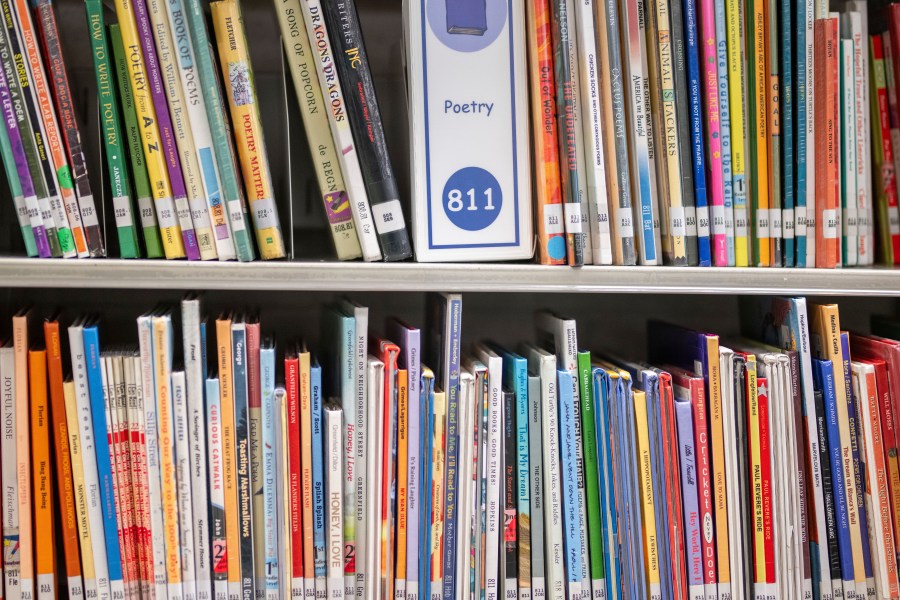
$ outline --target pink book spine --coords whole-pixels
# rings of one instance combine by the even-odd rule
[[[710,192],[713,258],[715,266],[728,266],[727,245],[725,222],[723,167],[722,162],[719,110],[716,33],[714,0],[699,0],[699,13],[702,60],[703,93],[706,112],[706,152],[707,185]]]

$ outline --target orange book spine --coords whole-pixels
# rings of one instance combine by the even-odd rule
[[[61,538],[63,546],[69,598],[78,598],[83,596],[83,585],[81,577],[81,564],[79,552],[79,539],[73,481],[68,428],[66,416],[63,369],[58,320],[44,322],[44,331],[47,356],[53,437],[55,441],[55,456],[57,487],[57,494],[60,510]]]
[[[240,556],[238,551],[239,543],[239,532],[235,462],[235,430],[232,367],[232,344],[231,335],[232,323],[230,317],[216,320],[218,367],[220,385],[223,477],[224,482],[226,546],[225,550],[227,565],[229,598],[240,597],[241,573]]]
[[[55,573],[55,545],[50,446],[50,415],[48,400],[46,350],[31,350],[28,354],[31,407],[32,449],[31,458],[34,488],[34,523],[36,571],[38,596],[52,598],[56,596]]]
[[[837,195],[839,157],[837,153],[837,114],[835,110],[838,66],[837,51],[837,19],[823,18],[815,21],[815,103],[816,141],[816,173],[823,174],[816,178],[817,209],[819,213],[816,220],[816,268],[834,268],[837,264],[838,244]]]
[[[722,389],[719,358],[719,336],[706,335],[708,371],[705,375],[708,380],[709,413],[713,498],[713,505],[716,526],[715,533],[718,581],[720,585],[731,583],[729,556],[729,536],[727,514],[727,501],[725,471],[725,452]]]
[[[34,598],[34,550],[32,532],[32,502],[31,493],[32,487],[30,425],[30,405],[28,379],[28,313],[20,313],[13,318],[13,336],[16,389],[15,393],[16,417],[16,430],[18,501],[20,570],[20,589],[23,598]]]

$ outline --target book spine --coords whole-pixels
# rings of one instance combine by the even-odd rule
[[[804,5],[803,15],[804,21],[798,21],[798,28],[803,27],[805,31],[805,48],[798,45],[798,52],[803,51],[805,55],[805,70],[806,74],[805,91],[806,127],[806,200],[805,216],[806,248],[805,267],[811,268],[815,267],[816,244],[816,238],[815,234],[817,221],[815,189],[817,156],[816,155],[816,143],[815,94],[816,86],[815,79],[816,75],[815,62],[815,0],[797,0]],[[801,213],[795,216],[800,222]],[[801,64],[798,60],[798,69]]]
[[[118,368],[121,374],[119,411],[124,424],[121,464],[124,468],[121,477],[124,481],[125,489],[125,496],[128,500],[130,516],[128,523],[134,573],[136,578],[135,585],[139,594],[149,593],[150,570],[146,569],[147,563],[141,559],[147,554],[142,555],[140,551],[143,519],[146,504],[141,501],[139,488],[142,484],[141,474],[143,470],[138,429],[139,425],[136,414],[138,410],[137,386],[133,352],[122,351],[117,359]]]
[[[700,53],[699,46],[696,2],[692,0],[684,0],[683,6],[684,35],[688,97],[689,116],[691,141],[690,150],[692,161],[697,227],[699,262],[700,266],[710,266],[712,262],[710,199],[707,191],[706,174],[706,158],[704,144],[700,64]]]
[[[201,256],[193,221],[181,161],[176,143],[177,132],[173,124],[168,105],[168,100],[163,80],[164,65],[160,61],[160,56],[154,44],[154,32],[157,28],[158,23],[151,20],[151,16],[158,15],[158,11],[151,12],[151,7],[147,0],[131,0],[138,38],[143,52],[143,60],[146,68],[144,85],[148,87],[154,109],[163,154],[177,218],[181,231],[186,256],[190,260],[199,260]]]
[[[195,220],[204,220],[203,208],[207,213],[205,217],[209,222],[216,254],[219,260],[233,260],[236,256],[233,238],[225,205],[223,201],[220,179],[207,112],[207,108],[198,80],[195,52],[188,29],[187,17],[183,0],[165,0],[165,7],[175,46],[177,63],[190,130],[192,140],[200,173],[194,186],[202,184],[200,191],[204,199],[196,209],[192,208],[192,215]],[[202,251],[204,243],[200,240]],[[169,88],[176,87],[170,83]]]
[[[181,224],[173,196],[173,186],[169,176],[167,160],[161,150],[160,126],[157,121],[156,101],[149,87],[148,79],[151,75],[142,52],[134,52],[129,55],[128,71],[136,109],[145,161],[157,214],[159,228],[166,259],[185,258],[185,246],[181,228]],[[139,36],[136,12],[136,6],[142,4],[142,0],[133,5],[131,0],[116,0],[115,7],[124,48],[141,48],[142,41],[152,43],[152,38],[142,39],[148,36]],[[158,80],[159,72],[157,66],[156,74]],[[161,98],[163,108],[165,99]]]
[[[610,438],[612,434],[609,396],[615,391],[607,374],[604,370],[594,367],[594,386],[593,395],[595,407],[596,434],[598,469],[598,483],[600,495],[600,506],[604,568],[607,582],[607,597],[613,600],[620,600],[620,570],[617,557],[618,529],[613,470],[612,442]],[[682,516],[679,512],[678,519],[677,523],[682,523]],[[674,449],[677,453],[678,447],[676,442]]]
[[[215,164],[217,168],[222,188],[222,200],[230,225],[237,258],[242,262],[253,261],[255,254],[248,230],[243,194],[237,172],[228,121],[225,115],[225,106],[213,56],[203,8],[199,0],[184,0],[185,14],[195,55],[198,78],[206,111],[206,115],[212,138]]]
[[[655,518],[656,510],[653,486],[653,482],[646,396],[645,392],[634,392],[633,397],[634,401],[636,457],[640,466],[638,470],[639,478],[642,509],[642,521],[643,539],[647,572],[647,581],[649,585],[649,598],[654,599],[662,599],[661,575],[659,544]]]
[[[29,79],[32,99],[35,107],[32,123],[42,136],[40,144],[44,145],[45,169],[49,188],[52,184],[53,191],[51,202],[52,217],[56,226],[62,257],[74,257],[78,255],[72,228],[67,213],[71,213],[73,218],[80,220],[80,214],[69,168],[65,155],[56,116],[47,82],[46,72],[40,52],[31,11],[26,0],[15,0],[14,17],[17,21],[20,49],[24,55],[20,58],[27,63],[27,72],[20,75]],[[77,234],[84,245],[84,234],[82,225],[77,220],[74,224],[82,230]]]
[[[148,464],[146,441],[145,402],[143,395],[142,375],[143,367],[139,352],[126,354],[124,360],[127,371],[128,401],[128,418],[132,425],[130,436],[130,458],[133,470],[132,483],[136,514],[135,523],[137,543],[139,550],[140,594],[149,596],[153,592],[154,578],[154,570],[152,550],[151,509],[149,499]]]
[[[768,171],[769,204],[769,242],[770,266],[777,267],[783,266],[782,245],[783,228],[782,223],[782,189],[781,156],[782,146],[783,92],[780,88],[781,78],[778,59],[779,55],[778,0],[766,0],[763,7],[765,22],[764,30],[766,48],[765,53],[766,75],[765,83],[766,95]]]
[[[250,494],[252,505],[251,532],[253,551],[254,597],[261,597],[265,595],[266,583],[266,555],[265,551],[266,521],[265,506],[266,502],[263,466],[263,439],[264,427],[262,422],[263,416],[261,379],[262,375],[261,360],[261,328],[259,323],[247,323],[246,328],[246,342],[248,397],[248,443]]]
[[[592,250],[593,264],[606,265],[612,264],[612,250],[610,237],[609,208],[606,184],[607,175],[603,151],[603,124],[601,118],[601,102],[599,89],[598,60],[594,19],[593,2],[575,2],[574,10],[578,56],[582,135],[584,140],[585,170],[590,218],[589,225]]]
[[[343,504],[344,514],[343,520],[345,541],[344,545],[345,569],[344,575],[346,588],[345,592],[349,597],[355,594],[356,500],[357,488],[356,441],[357,407],[360,397],[356,370],[359,366],[359,345],[366,346],[365,342],[358,339],[357,334],[367,336],[367,323],[358,323],[364,331],[356,332],[357,323],[354,317],[340,316],[341,327],[339,340],[340,390],[342,413],[346,419],[344,430],[345,477],[343,478],[344,494]]]
[[[685,535],[686,541],[685,545],[687,568],[688,599],[693,600],[700,600],[704,599],[701,547],[701,538],[697,484],[696,451],[694,444],[692,411],[689,400],[685,397],[685,401],[676,401],[675,410],[678,432],[678,445],[681,470]]]
[[[211,563],[210,568],[212,580],[214,600],[228,600],[228,592],[227,579],[228,573],[227,556],[223,467],[222,431],[223,427],[219,380],[215,376],[207,379],[205,385],[206,391],[207,432],[209,455],[209,498]]]
[[[541,381],[539,375],[529,375],[529,383],[528,402],[528,445],[529,451],[528,474],[530,501],[530,548],[531,554],[530,581],[533,600],[545,600],[546,596],[545,529],[544,525],[545,493],[543,484],[544,468],[542,443],[543,433]],[[479,392],[476,383],[476,411],[481,419],[480,430],[482,441],[478,449],[479,482],[480,486],[476,502],[476,520],[480,522],[479,511],[483,505],[482,500],[486,491],[487,480],[481,473],[486,462],[488,415],[486,408],[487,397]],[[481,575],[481,570],[476,568],[476,581]],[[475,535],[481,536],[480,529]]]
[[[858,231],[857,190],[856,175],[857,171],[856,142],[855,88],[854,79],[854,60],[853,39],[842,37],[840,41],[840,84],[841,104],[840,125],[842,129],[841,142],[841,193],[842,229],[841,258],[843,266],[854,266],[858,264]]]
[[[769,379],[762,377],[757,378],[760,459],[761,469],[763,536],[764,558],[762,565],[765,573],[764,581],[769,594],[776,587],[775,572],[776,555],[774,535],[774,524],[773,505],[778,500],[773,497],[775,486],[775,475],[773,467],[772,430],[773,429],[769,414]]]
[[[488,369],[488,412],[489,416],[488,445],[488,452],[486,456],[486,477],[488,484],[486,499],[485,575],[484,592],[485,600],[500,600],[500,591],[502,587],[499,581],[499,567],[498,562],[505,547],[503,543],[503,530],[501,500],[502,476],[503,404],[500,369],[494,364],[495,359],[486,361]],[[432,451],[441,451],[441,447],[433,447]]]
[[[35,236],[45,236],[50,256],[58,257],[62,256],[53,207],[58,205],[59,201],[52,176],[53,172],[44,145],[44,139],[37,111],[36,101],[28,75],[29,67],[22,52],[12,0],[4,0],[0,4],[3,8],[5,29],[4,67],[13,100],[19,126],[26,149],[29,168],[35,188],[35,201],[30,210],[37,211],[34,222],[42,222],[42,229],[35,229]],[[39,245],[44,240],[38,240]]]
[[[314,559],[316,583],[315,590],[316,598],[321,600],[327,592],[330,596],[333,582],[330,561],[334,559],[330,554],[330,523],[326,523],[326,518],[331,519],[331,506],[325,504],[333,500],[330,495],[326,496],[325,491],[327,483],[325,470],[328,466],[327,460],[333,460],[330,456],[324,456],[324,434],[323,407],[324,401],[322,393],[321,370],[317,365],[310,368],[310,395],[312,438],[312,475],[313,481],[312,500],[314,532]]]
[[[542,419],[546,434],[543,435],[542,450],[544,466],[543,483],[546,496],[544,520],[546,528],[545,539],[545,551],[547,559],[546,574],[548,580],[547,595],[551,600],[562,600],[566,597],[565,588],[565,557],[563,533],[563,505],[560,450],[560,444],[554,442],[560,435],[557,373],[555,367],[555,358],[540,362],[542,409]],[[495,426],[494,415],[490,414],[490,425],[492,433]],[[489,453],[494,451],[489,445]],[[488,482],[492,481],[489,473]]]
[[[841,565],[836,520],[836,514],[833,482],[829,454],[829,446],[827,436],[827,416],[825,411],[824,396],[821,390],[821,384],[817,383],[815,395],[817,422],[817,435],[819,439],[820,456],[824,496],[826,525],[826,539],[823,543],[827,545],[825,553],[828,559],[829,572],[834,598],[844,598],[843,584],[841,580]]]
[[[343,517],[343,445],[344,439],[341,408],[337,406],[329,405],[324,409],[324,443],[323,450],[326,463],[324,483],[328,507],[327,546],[328,600],[343,600],[344,596]]]
[[[175,456],[175,469],[179,526],[179,550],[182,555],[181,565],[182,597],[186,600],[196,597],[196,573],[195,566],[196,548],[194,542],[194,522],[191,489],[190,443],[188,429],[187,384],[184,371],[179,370],[172,373],[172,392]]]
[[[539,257],[542,264],[553,265],[562,265],[566,263],[566,246],[561,187],[554,74],[554,59],[551,35],[550,9],[548,0],[540,0],[526,3],[527,14],[529,71],[535,75],[529,78],[532,97],[541,99],[531,103],[531,123],[534,137],[535,201],[538,212]]]
[[[678,454],[677,425],[675,420],[673,383],[670,374],[663,372],[658,372],[659,397],[657,425],[659,431],[658,438],[655,442],[659,459],[662,464],[661,483],[665,505],[663,524],[665,529],[664,548],[667,553],[672,575],[674,596],[683,598],[686,594],[685,584],[686,578],[685,549],[683,531],[679,526],[683,521],[683,511]],[[653,416],[653,409],[651,404],[648,408],[648,414]],[[734,540],[729,536],[730,546],[734,545]],[[737,576],[729,574],[732,580]]]
[[[288,513],[290,517],[291,564],[289,568],[291,595],[292,600],[299,600],[303,597],[304,589],[303,497],[302,486],[300,398],[300,370],[299,359],[292,354],[285,358],[285,383],[288,423],[288,461],[290,476],[288,489],[290,509]]]
[[[769,200],[768,126],[766,94],[768,88],[769,74],[766,67],[766,50],[767,46],[765,5],[767,0],[748,0],[746,7],[746,31],[748,51],[748,110],[750,161],[750,199],[751,220],[753,233],[751,265],[756,266],[771,266],[770,243]]]
[[[261,257],[265,259],[283,258],[285,254],[283,237],[272,187],[272,181],[260,117],[252,67],[250,62],[243,21],[238,4],[233,0],[211,3],[213,20],[228,102],[235,127],[235,139],[248,194]]]
[[[276,425],[276,451],[278,464],[279,482],[277,490],[279,501],[279,527],[278,531],[279,559],[279,570],[278,574],[280,598],[291,598],[293,593],[292,588],[293,582],[291,569],[293,557],[291,522],[291,497],[290,493],[291,475],[289,460],[289,424],[287,398],[284,387],[279,387],[275,389],[276,417],[280,422],[280,426]]]
[[[459,519],[460,487],[460,447],[461,439],[460,424],[461,420],[458,388],[455,393],[447,393],[446,423],[445,434],[444,501],[442,565],[443,579],[442,586],[444,598],[456,598],[456,585],[462,585],[456,582],[457,538],[460,527]],[[515,517],[511,526],[508,513],[510,508],[507,502],[505,536],[510,536],[510,527],[515,534]],[[510,578],[515,579],[518,574],[514,564],[512,570],[507,570],[507,593]],[[515,453],[515,440],[509,440],[509,445],[506,449],[508,462],[510,452]],[[508,470],[516,461],[512,463],[506,462],[504,472],[508,475]],[[506,414],[508,418],[514,418],[514,412]]]
[[[351,0],[340,4],[325,2],[324,9],[328,29],[335,34],[331,39],[335,47],[335,63],[343,89],[349,91],[345,97],[353,136],[360,150],[359,159],[375,226],[385,260],[392,261],[403,260],[413,255],[405,223],[396,180],[394,176],[384,134],[382,122],[356,8],[355,2]]]
[[[575,402],[574,395],[578,393],[577,383],[569,371],[559,371],[558,377],[559,395],[558,409],[560,429],[559,430],[562,484],[562,514],[563,518],[566,585],[569,600],[576,600],[582,597],[582,584],[580,550],[580,495],[577,488],[577,467],[575,422],[578,417],[575,413]]]
[[[275,377],[275,347],[270,345],[261,349],[260,358],[262,405],[262,461],[264,506],[264,554],[265,570],[264,574],[265,588],[264,597],[268,600],[279,600],[279,573],[281,566],[279,562],[277,537],[280,532],[278,528],[278,513],[276,447],[276,426],[277,428]],[[257,585],[257,599],[260,596]]]
[[[728,55],[727,28],[725,0],[714,0],[715,19],[717,83],[722,163],[723,209],[723,224],[726,242],[727,266],[735,266],[735,244],[734,197],[731,129],[728,73]]]
[[[32,479],[34,487],[34,525],[35,547],[41,549],[36,555],[35,565],[37,597],[51,599],[56,597],[55,582],[55,543],[51,478],[50,437],[50,420],[48,400],[46,350],[29,350],[28,355],[29,391],[31,401],[30,405]]]
[[[895,241],[900,248],[900,210],[896,209],[897,200],[896,183],[894,178],[893,153],[890,136],[890,129],[882,41],[881,36],[873,35],[870,39],[871,71],[870,86],[870,98],[874,138],[873,149],[874,162],[879,175],[877,183],[877,199],[880,253],[883,263],[892,265],[899,252],[895,252]]]
[[[706,402],[701,385],[691,387],[691,401],[693,409],[694,435],[694,440],[696,452],[698,499],[701,522],[706,523],[712,523],[714,518],[713,499],[713,484],[711,480],[712,464],[708,440],[709,422],[707,413]],[[716,557],[716,537],[713,528],[703,527],[701,541],[703,563],[703,581],[709,599],[709,586],[712,585],[714,590],[717,580]]]
[[[871,224],[869,220],[867,207],[870,201],[866,186],[871,186],[869,169],[867,163],[871,149],[870,144],[871,133],[867,126],[868,105],[866,101],[868,86],[867,78],[868,74],[865,68],[865,59],[868,55],[862,33],[861,16],[857,13],[851,13],[849,17],[851,38],[853,42],[853,95],[855,114],[855,151],[857,158],[856,180],[857,186],[855,204],[857,211],[858,238],[857,249],[858,264],[871,264],[871,256],[869,252],[869,232]]]
[[[19,597],[20,592],[19,581],[19,557],[17,462],[17,421],[16,375],[14,351],[12,347],[7,346],[0,348],[0,394],[2,394],[2,421],[8,424],[3,430],[0,445],[0,457],[2,457],[2,511],[4,583],[7,595]]]
[[[407,502],[409,491],[408,470],[398,467],[397,474],[397,532],[396,536],[395,587],[394,599],[399,600],[405,600],[406,594],[408,523],[409,514]],[[409,412],[408,373],[407,369],[399,369],[397,376],[397,461],[399,466],[408,464],[408,458],[410,442],[409,437]],[[356,589],[354,584],[354,597]]]
[[[234,392],[235,460],[234,465],[238,528],[236,548],[239,558],[240,580],[240,596],[242,600],[252,600],[255,592],[254,581],[253,512],[253,500],[251,490],[250,422],[248,378],[248,356],[249,352],[245,324],[233,324],[232,329]]]
[[[818,218],[816,230],[817,243],[816,266],[820,268],[832,268],[836,267],[838,226],[836,200],[834,189],[839,149],[833,147],[838,141],[835,130],[838,116],[835,112],[831,96],[839,93],[836,78],[838,61],[836,32],[831,19],[819,19],[816,23],[817,44],[818,54],[816,60],[816,94],[817,104],[816,108],[817,130],[826,133],[816,138],[819,145],[817,149],[817,197],[822,200],[817,208]]]
[[[715,266],[727,266],[727,241],[725,229],[724,206],[724,189],[719,107],[715,9],[713,0],[699,0],[699,45],[701,49],[702,79],[702,96],[706,110],[706,144],[707,152],[706,163],[710,195],[713,258]]]
[[[810,109],[811,91],[808,72],[811,65],[808,59],[808,52],[811,48],[812,40],[807,38],[807,16],[808,5],[806,0],[794,0],[794,11],[792,35],[795,39],[792,55],[795,60],[794,90],[794,154],[793,167],[795,175],[794,196],[795,242],[794,267],[806,267],[807,239],[806,210],[809,191],[808,162],[807,158],[809,153],[808,121],[812,116]]]
[[[403,351],[405,355],[404,366],[408,373],[408,425],[409,431],[408,470],[407,553],[406,592],[407,600],[418,600],[419,592],[419,566],[421,559],[418,550],[418,539],[420,535],[421,522],[420,515],[423,496],[428,494],[423,487],[422,473],[424,468],[423,453],[421,446],[423,435],[422,421],[423,417],[422,403],[418,401],[421,397],[422,391],[421,345],[421,332],[417,329],[406,329],[404,335]],[[361,358],[365,359],[365,347],[361,347]],[[364,439],[358,443],[364,449],[365,443]],[[358,423],[365,423],[358,417]],[[360,367],[366,366],[364,361]]]
[[[116,506],[117,531],[122,558],[123,580],[126,595],[140,593],[139,577],[135,570],[136,563],[135,559],[136,551],[133,538],[133,499],[130,493],[130,472],[126,439],[128,422],[123,410],[127,401],[125,397],[125,383],[120,352],[111,352],[101,357],[102,369],[101,376],[104,386],[106,415],[108,425],[107,438],[112,452],[111,461],[113,472],[113,484]]]
[[[339,260],[351,260],[362,256],[358,235],[354,223],[349,199],[335,143],[330,130],[323,96],[314,67],[310,63],[316,61],[306,28],[295,24],[302,13],[300,0],[290,0],[286,2],[275,2],[282,39],[301,113],[311,153],[314,158],[314,166],[317,180]]]
[[[531,526],[532,516],[530,492],[530,478],[529,463],[530,457],[529,434],[529,384],[527,363],[524,359],[517,359],[516,387],[515,408],[516,455],[517,533],[518,543],[518,554],[517,577],[518,600],[532,600],[533,594],[531,576],[532,550]],[[463,501],[471,505],[471,501],[468,496],[463,496]],[[466,415],[472,415],[471,411],[466,407]]]
[[[796,225],[795,204],[796,185],[795,164],[795,130],[793,122],[796,114],[795,101],[796,90],[793,53],[792,4],[788,1],[776,5],[777,11],[775,18],[779,33],[775,36],[780,54],[780,76],[777,93],[780,100],[781,172],[782,222],[782,260],[784,267],[794,267],[796,262],[795,253]]]
[[[227,571],[228,600],[239,600],[241,596],[241,570],[239,540],[239,524],[237,504],[236,445],[235,392],[232,327],[231,318],[218,319],[216,324],[217,344],[217,355],[221,409],[221,432],[222,468],[224,488],[225,543]]]
[[[144,244],[147,258],[161,258],[164,254],[156,213],[151,191],[137,117],[138,117],[129,76],[129,63],[126,55],[119,24],[109,25],[109,42],[116,67],[116,78],[123,117],[124,129],[127,133],[128,153],[131,165],[131,172],[143,234]]]
[[[56,488],[59,504],[61,537],[65,556],[66,583],[70,598],[83,598],[85,593],[81,573],[81,563],[79,555],[76,500],[73,487],[72,466],[69,448],[69,433],[66,415],[63,374],[62,352],[58,321],[45,321],[44,326],[44,334],[47,356],[47,367],[49,379],[50,411],[56,476]],[[0,438],[0,450],[2,450],[2,438]]]
[[[432,470],[431,533],[430,564],[430,600],[438,600],[443,597],[442,588],[443,547],[444,529],[445,474],[446,462],[446,438],[445,434],[446,420],[446,397],[444,392],[435,392],[433,405]],[[498,488],[502,487],[502,467],[498,459],[498,470],[497,474]],[[502,557],[505,550],[505,545],[501,547],[498,539],[497,550],[497,558]],[[498,512],[500,504],[498,499]],[[498,538],[502,535],[498,532]],[[500,587],[499,581],[496,585]]]
[[[126,165],[118,106],[116,100],[111,59],[104,26],[102,2],[95,0],[87,0],[85,4],[91,40],[102,126],[106,164],[113,203],[121,258],[140,258],[140,252],[130,196],[130,178]]]
[[[179,48],[174,45],[174,24],[168,15],[169,0],[147,0],[146,7],[156,45],[161,83],[168,107],[174,145],[166,150],[176,153],[185,190],[185,197],[195,236],[200,259],[205,260],[217,259],[217,255],[202,177],[202,171],[193,137],[185,94],[180,78]],[[185,40],[186,31],[182,22],[180,26],[181,39]]]
[[[313,449],[315,445],[313,439],[313,418],[310,382],[310,361],[308,352],[304,352],[299,355],[299,403],[300,423],[301,465],[300,478],[302,505],[302,547],[304,586],[304,598],[311,599],[317,597],[316,591],[321,572],[320,568],[325,566],[321,561],[322,553],[315,550],[320,546],[319,539],[324,544],[322,522],[314,518],[314,468]],[[324,592],[324,587],[319,590]]]
[[[118,527],[117,523],[110,447],[107,439],[102,432],[108,431],[107,421],[105,411],[100,359],[99,339],[97,326],[84,327],[83,335],[84,353],[86,360],[86,375],[89,393],[91,412],[91,422],[93,426],[101,509],[102,513],[102,526],[109,577],[109,587],[112,597],[124,597],[121,553],[117,535]],[[22,583],[24,589],[26,571],[22,570]],[[23,525],[20,509],[20,532]]]
[[[75,191],[77,195],[76,211],[68,217],[84,228],[84,233],[81,243],[86,246],[86,252],[92,257],[102,257],[106,255],[105,246],[89,181],[86,160],[83,150],[70,87],[66,70],[55,13],[50,0],[42,0],[36,4],[38,25],[41,32],[51,77],[50,81],[61,121],[64,138],[70,161]],[[76,245],[80,256],[86,254],[80,248],[77,233],[73,227]]]
[[[637,34],[640,41],[638,45],[638,57],[641,65],[636,70],[642,75],[640,80],[642,84],[638,98],[642,105],[643,123],[646,128],[647,158],[649,193],[646,198],[642,197],[642,202],[645,206],[642,210],[642,218],[646,221],[648,217],[652,232],[653,248],[645,248],[645,253],[648,259],[647,264],[663,264],[663,259],[660,254],[661,246],[661,224],[658,200],[659,196],[658,181],[656,170],[656,156],[661,149],[656,147],[653,129],[652,111],[650,97],[650,73],[646,48],[648,0],[639,0],[637,8]],[[632,60],[631,68],[633,77],[635,72],[635,64]],[[655,262],[648,261],[651,254]]]

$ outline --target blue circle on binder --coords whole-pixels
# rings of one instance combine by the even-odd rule
[[[445,214],[452,223],[461,229],[468,231],[477,231],[484,230],[495,222],[502,208],[502,193],[500,185],[494,176],[487,171],[478,167],[466,167],[456,172],[448,179],[443,192],[443,206]]]
[[[507,19],[507,0],[425,0],[428,21],[434,35],[447,47],[458,52],[475,52],[483,50],[492,44],[504,29]]]
[[[565,259],[566,255],[566,242],[564,236],[556,236],[549,240],[547,249],[549,257],[555,260]]]

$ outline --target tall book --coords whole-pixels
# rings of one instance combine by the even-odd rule
[[[734,190],[733,185],[731,128],[729,92],[727,24],[725,2],[722,0],[714,3],[717,67],[717,84],[721,142],[722,157],[723,193],[723,215],[726,244],[727,266],[735,266]]]
[[[231,341],[232,345],[234,403],[235,461],[234,466],[238,529],[235,549],[239,557],[240,577],[240,594],[245,598],[252,596],[255,590],[253,533],[253,502],[251,488],[250,423],[249,357],[250,353],[247,334],[248,328],[248,317],[238,317],[232,323]]]
[[[815,26],[816,42],[816,130],[822,133],[816,137],[817,142],[816,157],[817,162],[816,171],[817,220],[816,231],[816,268],[834,268],[839,263],[838,198],[837,189],[839,181],[839,135],[836,129],[839,125],[839,116],[836,112],[834,99],[839,95],[838,65],[839,43],[836,18],[817,19]]]
[[[325,459],[325,494],[327,498],[328,514],[327,541],[328,571],[327,600],[340,600],[344,599],[343,526],[342,486],[343,476],[343,432],[341,407],[336,404],[329,403],[325,406],[323,424],[324,435],[322,452]]]
[[[853,60],[854,98],[856,125],[855,123],[857,167],[856,173],[857,191],[856,207],[857,211],[858,239],[857,250],[859,264],[872,264],[872,253],[869,249],[871,238],[870,232],[873,226],[869,217],[869,211],[872,203],[871,192],[871,136],[869,126],[868,85],[868,54],[867,41],[863,34],[863,16],[858,12],[849,13],[849,34],[853,42]]]
[[[795,62],[794,83],[794,113],[793,118],[795,187],[794,192],[795,248],[794,267],[807,267],[808,244],[807,207],[811,195],[810,190],[814,188],[814,171],[810,164],[809,158],[813,156],[814,140],[812,135],[813,115],[812,75],[814,66],[812,25],[813,21],[812,1],[794,0],[794,15],[792,20],[794,40],[792,47],[792,54]]]
[[[770,22],[775,22],[776,26],[773,39],[776,45],[775,61],[779,62],[780,76],[777,82],[778,88],[773,90],[781,101],[779,106],[781,151],[780,157],[781,177],[779,183],[782,202],[781,214],[782,232],[782,264],[786,267],[793,267],[795,263],[795,242],[796,234],[795,211],[795,192],[796,186],[794,153],[796,152],[795,129],[793,123],[795,113],[796,77],[792,47],[794,32],[792,24],[792,5],[790,1],[775,3],[774,10],[770,7]]]
[[[338,259],[349,260],[360,257],[362,253],[343,174],[338,157],[337,147],[329,129],[327,107],[312,63],[317,62],[306,28],[298,25],[296,21],[302,13],[300,0],[289,0],[285,2],[275,2],[284,49],[301,112],[303,123],[314,164],[317,182],[323,201]]]
[[[779,267],[783,265],[782,246],[783,225],[782,220],[782,125],[784,117],[784,99],[791,91],[782,88],[779,55],[779,7],[778,0],[767,0],[764,4],[766,59],[766,111],[768,123],[767,132],[768,172],[769,202],[769,242],[770,266]]]
[[[378,235],[382,253],[387,261],[403,260],[412,256],[412,249],[405,223],[398,189],[386,143],[382,122],[363,38],[355,1],[350,0],[340,3],[325,2],[324,7],[325,17],[334,47],[335,63],[342,87],[348,93],[345,97],[349,120],[355,142],[360,150],[359,158],[376,231]]]
[[[869,41],[870,63],[870,104],[873,146],[873,160],[877,175],[876,184],[876,195],[879,254],[883,264],[893,264],[900,259],[900,208],[898,208],[896,184],[894,170],[892,141],[890,135],[890,128],[882,38],[874,34]]]
[[[46,350],[29,350],[28,356],[29,389],[30,399],[32,481],[34,486],[34,518],[36,589],[38,598],[55,598],[56,592],[55,554],[56,550],[54,522],[55,518],[52,488],[50,445],[50,421],[48,395]]]
[[[837,233],[841,236],[841,261],[844,266],[854,266],[858,264],[858,229],[857,184],[856,180],[858,159],[856,155],[856,102],[854,96],[856,92],[854,76],[854,51],[852,35],[850,31],[849,15],[844,14],[841,21],[839,68],[840,112],[839,122],[842,132],[840,138],[840,154],[841,176],[839,209],[842,213],[841,220],[842,230]]]
[[[767,24],[765,12],[767,0],[748,0],[746,4],[745,21],[748,51],[747,55],[748,85],[747,93],[749,98],[747,116],[749,128],[749,171],[750,209],[753,234],[751,266],[771,266],[770,225],[770,204],[768,144],[769,134],[768,128],[767,95],[769,76],[766,59],[768,45]]]

